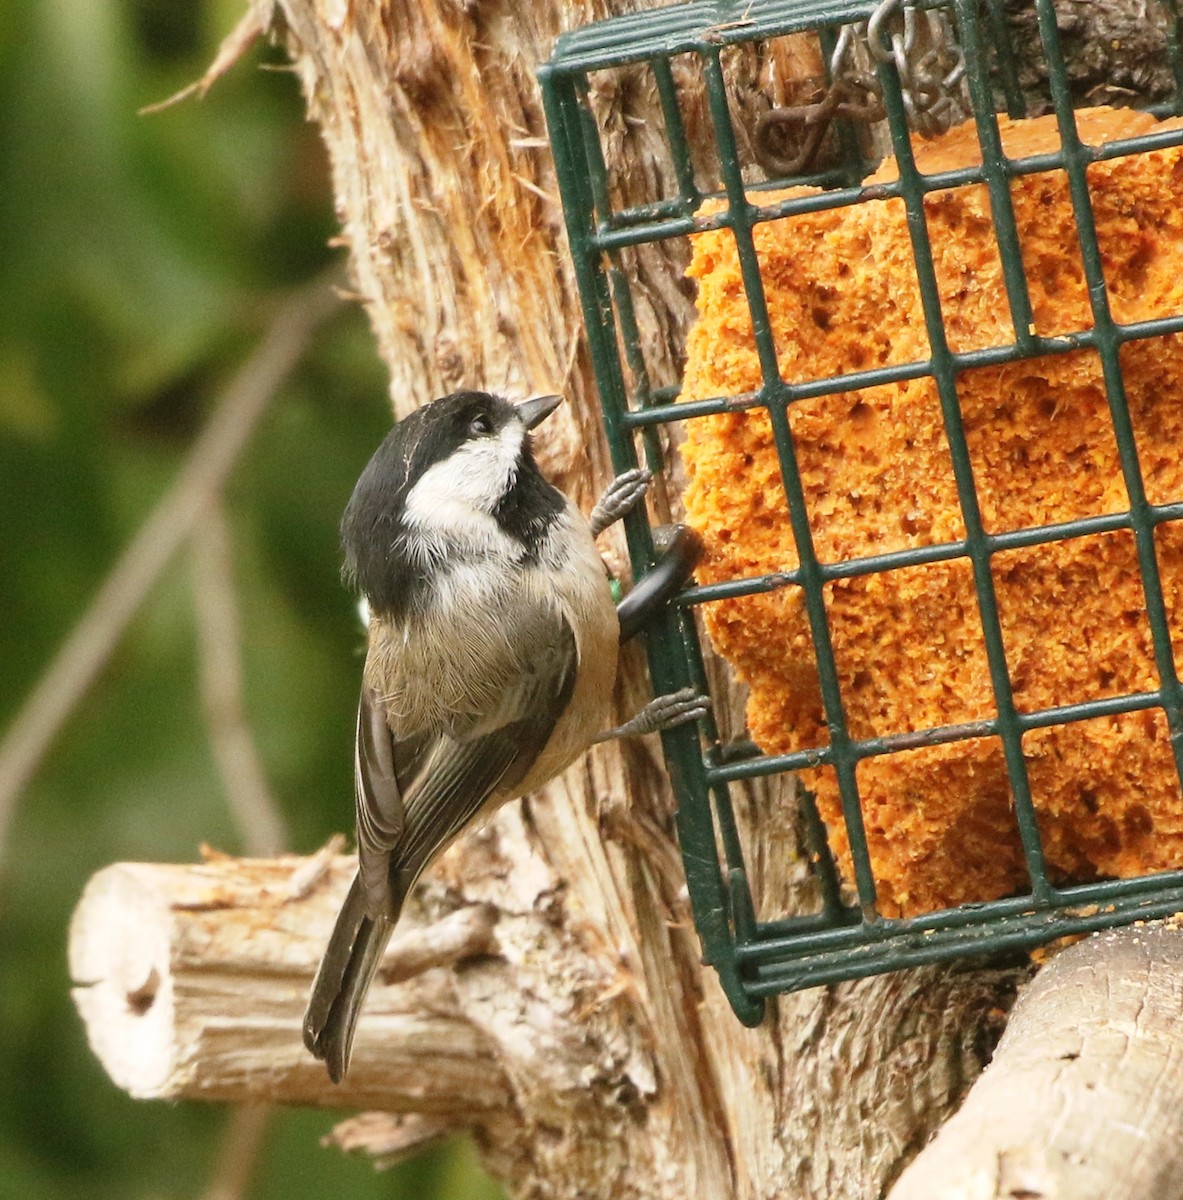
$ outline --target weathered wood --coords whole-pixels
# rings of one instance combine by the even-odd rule
[[[1069,1197],[1073,1200],[1104,1200],[1116,1196],[1168,1200],[1183,1196],[1183,1044],[1183,936],[1170,924],[1098,934],[1059,953],[1019,997],[994,1058],[959,1111],[903,1175],[891,1194],[891,1200],[1000,1200]]]
[[[303,860],[217,860],[194,866],[118,864],[93,877],[78,907],[70,932],[69,961],[75,997],[94,1050],[116,1083],[140,1098],[285,1101],[289,1103],[385,1107],[451,1113],[502,1109],[509,1099],[509,1087],[488,1041],[449,1004],[445,975],[429,967],[486,951],[492,945],[493,913],[483,906],[465,906],[431,927],[410,930],[387,957],[388,970],[405,976],[409,958],[417,970],[413,987],[376,987],[359,1040],[359,1059],[345,1086],[335,1089],[301,1043],[300,1025],[311,979],[355,861],[335,859],[320,885],[300,898],[292,881]]]
[[[954,1099],[980,1064],[977,1051],[956,1026],[954,1013],[993,1004],[998,980],[951,972],[917,972],[787,999],[765,1030],[744,1030],[731,1016],[711,977],[697,976],[672,946],[686,936],[684,911],[664,915],[622,942],[605,939],[606,924],[579,904],[595,854],[557,875],[537,834],[565,804],[505,809],[487,829],[447,854],[417,893],[389,950],[360,1026],[351,1071],[338,1089],[303,1048],[299,1028],[312,974],[354,865],[350,857],[332,858],[310,886],[306,859],[240,860],[221,858],[189,866],[120,863],[97,874],[85,891],[71,927],[69,958],[75,998],[94,1050],[116,1083],[140,1098],[250,1100],[381,1109],[403,1117],[341,1132],[346,1144],[369,1144],[382,1156],[457,1129],[475,1130],[488,1164],[520,1188],[545,1185],[551,1195],[674,1197],[694,1183],[713,1196],[872,1194],[861,1182],[869,1165],[890,1161]],[[792,1068],[769,1073],[767,1053],[788,1037]],[[868,996],[879,1019],[870,1023],[841,993]],[[864,1128],[859,1110],[876,1112],[877,1127]]]
[[[927,971],[784,999],[759,1031],[741,1027],[699,957],[673,832],[671,796],[653,742],[598,749],[526,808],[526,821],[507,816],[492,826],[501,854],[546,879],[556,926],[529,961],[542,977],[564,981],[555,991],[502,971],[498,985],[524,997],[518,1018],[553,1024],[565,1034],[541,1059],[560,1077],[539,1090],[538,1068],[505,1067],[515,1089],[511,1139],[485,1125],[479,1138],[487,1165],[519,1194],[614,1196],[874,1196],[951,1106],[983,1061],[982,1023],[997,1006],[1000,978],[955,970]],[[607,14],[599,3],[518,5],[502,0],[474,4],[280,0],[283,35],[328,149],[351,268],[392,374],[391,394],[399,414],[457,385],[563,392],[569,400],[538,440],[544,471],[587,504],[609,474],[534,71],[561,30]],[[759,912],[799,912],[816,902],[797,840],[794,791],[782,783],[735,788]],[[594,97],[619,185],[627,193],[670,194],[654,83],[626,75],[597,81]],[[625,255],[647,359],[660,377],[676,378],[692,308],[678,245],[642,247]],[[742,698],[722,669],[712,666],[717,715],[726,733],[743,733]],[[737,115],[767,82],[749,54],[729,60]],[[471,901],[483,843],[465,842],[446,878]],[[647,696],[636,650],[624,663],[621,710],[634,711]],[[685,120],[702,135],[711,128],[704,99],[686,79]],[[460,970],[456,993],[471,1005],[492,976]],[[655,512],[677,511],[676,478],[672,495],[657,487]],[[898,1086],[901,1054],[919,1068],[909,1088]]]

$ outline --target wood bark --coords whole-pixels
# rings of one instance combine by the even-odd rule
[[[654,742],[599,747],[543,792],[505,810],[447,854],[415,892],[361,1026],[349,1081],[335,1090],[299,1044],[299,1013],[350,866],[337,860],[303,898],[291,882],[296,862],[214,862],[190,867],[116,866],[96,877],[78,909],[70,963],[92,1044],[118,1083],[137,1095],[371,1106],[393,1115],[349,1123],[339,1140],[391,1156],[457,1127],[472,1130],[489,1168],[519,1197],[871,1198],[882,1195],[961,1098],[987,1060],[1023,967],[931,967],[775,999],[761,1028],[743,1029],[700,960],[672,826],[672,799]],[[510,393],[562,391],[568,399],[539,440],[543,470],[586,506],[610,475],[534,74],[559,32],[608,13],[599,3],[426,0],[257,0],[254,20],[285,42],[330,155],[336,201],[355,288],[370,316],[398,415],[462,385]],[[783,780],[734,790],[758,912],[800,912],[814,901],[796,830],[794,791]],[[691,304],[676,251],[643,246],[626,260],[650,364],[676,375]],[[658,99],[626,74],[594,95],[620,179],[651,194],[661,169],[654,128]],[[742,732],[742,697],[716,663],[709,664],[722,729]],[[638,653],[626,655],[619,707],[633,712],[647,696]],[[741,56],[729,63],[737,107],[760,104],[760,80]],[[653,500],[661,517],[676,506],[676,482]],[[350,797],[341,795],[341,825],[351,820]]]
[[[1116,1196],[1172,1200],[1183,1195],[1183,1077],[1179,1031],[1183,1023],[1183,944],[1175,920],[1167,925],[1109,932],[1089,938],[1056,956],[1019,997],[994,1058],[960,1110],[892,1190],[890,1200],[1005,1200],[1009,1198],[1095,1200]]]
[[[299,1028],[313,972],[355,864],[351,856],[324,858],[312,874],[307,859],[217,859],[196,865],[118,864],[93,877],[75,913],[68,952],[76,999],[94,1050],[115,1082],[139,1098],[267,1101],[382,1110],[342,1128],[338,1140],[386,1158],[458,1129],[474,1132],[488,1165],[520,1196],[872,1196],[871,1185],[926,1134],[980,1066],[982,1050],[971,1038],[995,1016],[998,973],[920,971],[787,999],[764,1029],[746,1030],[731,1016],[711,979],[692,968],[683,913],[645,927],[651,953],[621,924],[627,941],[607,941],[612,924],[579,908],[578,894],[598,886],[569,862],[557,869],[549,838],[573,807],[565,798],[508,807],[487,830],[450,852],[419,890],[385,957],[360,1027],[349,1077],[336,1088],[302,1046]],[[619,888],[611,900],[638,906]]]

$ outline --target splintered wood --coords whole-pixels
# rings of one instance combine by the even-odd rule
[[[118,1085],[140,1098],[272,1099],[295,1103],[479,1112],[504,1106],[509,1089],[485,1038],[449,1004],[446,976],[429,968],[490,950],[493,922],[487,909],[467,905],[432,925],[414,927],[392,944],[383,969],[414,983],[400,988],[376,985],[361,1026],[353,1068],[341,1088],[330,1085],[322,1065],[304,1049],[300,1028],[311,980],[354,866],[353,858],[336,858],[319,887],[294,897],[291,881],[306,859],[219,860],[193,865],[117,864],[95,875],[85,891],[70,928],[69,961],[75,1000],[95,1053]]]

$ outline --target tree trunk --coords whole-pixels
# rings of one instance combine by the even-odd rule
[[[556,934],[542,977],[560,982],[543,1011],[563,1046],[617,1046],[618,1079],[592,1079],[601,1115],[585,1128],[568,1118],[588,1111],[576,1056],[538,1066],[567,1073],[544,1105],[526,1100],[538,1084],[519,1079],[510,1139],[483,1136],[490,1166],[519,1194],[676,1196],[875,1195],[900,1167],[901,1152],[922,1143],[982,1064],[982,1024],[995,1005],[994,979],[954,970],[927,970],[783,999],[760,1030],[745,1030],[732,1015],[712,973],[701,968],[671,822],[671,799],[655,741],[596,750],[545,793],[493,823],[491,839],[467,841],[441,870],[465,901],[483,899],[478,876],[490,849],[543,877]],[[586,505],[610,477],[535,74],[560,31],[607,14],[600,6],[450,2],[354,4],[349,0],[283,0],[284,36],[325,139],[357,291],[365,298],[400,414],[458,386],[564,393],[568,400],[540,439],[544,471]],[[756,886],[768,912],[798,908],[806,877],[793,840],[786,789],[756,787],[747,798],[748,816],[764,813],[763,832],[748,861],[764,864]],[[650,246],[635,257],[646,345],[679,356],[691,308],[678,265]],[[647,179],[659,167],[636,117],[657,96],[629,97],[628,127],[619,94],[598,97],[620,141],[610,147]],[[639,658],[629,656],[621,711],[633,711],[646,696]],[[594,1161],[573,1188],[572,1165],[594,1148]]]
[[[118,1080],[138,1094],[377,1106],[400,1117],[349,1126],[341,1140],[391,1154],[451,1128],[472,1129],[488,1166],[517,1197],[664,1198],[878,1197],[884,1193],[981,1072],[1023,969],[926,968],[778,998],[759,1029],[741,1027],[699,955],[672,825],[672,801],[656,741],[599,747],[544,791],[506,809],[447,853],[416,891],[387,958],[387,969],[361,1021],[352,1073],[343,1089],[333,1090],[299,1043],[299,1014],[348,869],[338,862],[304,900],[286,896],[294,863],[213,863],[194,868],[112,867],[94,880],[77,916],[70,961],[94,1045]],[[397,415],[462,386],[522,394],[560,390],[568,399],[538,440],[543,471],[586,506],[610,475],[535,76],[561,30],[607,14],[587,4],[374,0],[256,0],[261,19],[285,41],[328,149],[350,267],[389,370]],[[773,782],[734,789],[759,910],[801,911],[812,888],[796,838],[791,786]],[[636,295],[646,345],[676,366],[691,309],[678,264],[652,246],[635,253]],[[609,84],[597,100],[622,134],[611,150],[640,175],[657,170],[639,116],[656,96],[629,96],[628,138],[620,97]],[[640,656],[626,655],[620,709],[631,713],[647,696]],[[119,925],[152,930],[135,962],[121,960]],[[723,672],[712,666],[717,707],[729,694]],[[352,820],[348,797],[341,797],[341,824]]]

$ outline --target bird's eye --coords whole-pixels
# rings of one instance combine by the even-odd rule
[[[492,422],[488,415],[484,414],[480,414],[472,419],[467,430],[471,436],[487,436],[493,432]]]

